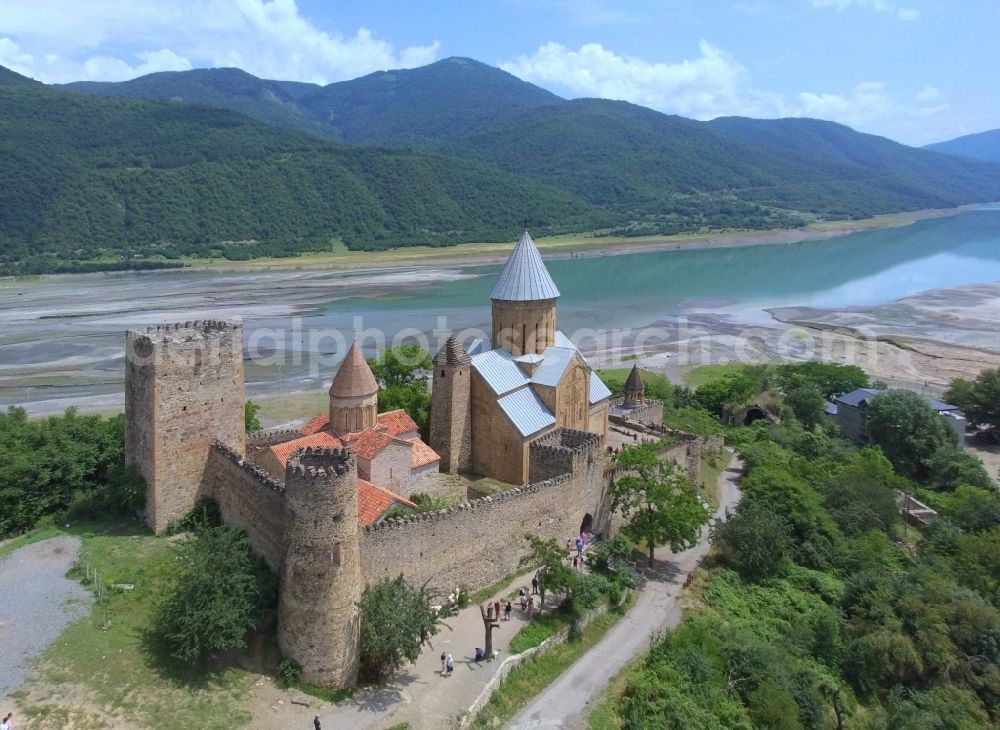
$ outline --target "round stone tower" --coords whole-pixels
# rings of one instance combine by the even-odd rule
[[[492,346],[505,348],[516,356],[527,354],[542,354],[547,347],[554,345],[556,329],[556,301],[560,294],[542,261],[539,253],[529,234],[525,231],[506,263],[490,296],[492,303]]]
[[[358,606],[363,587],[360,564],[358,508],[355,455],[348,449],[317,448],[294,451],[287,462],[285,496],[287,548],[281,570],[278,615],[278,643],[283,654],[301,664],[303,681],[329,688],[347,688],[356,684],[359,663],[360,617]]]
[[[374,428],[377,422],[377,399],[379,387],[371,371],[355,339],[333,380],[330,388],[329,423],[334,434],[352,433]]]
[[[644,404],[644,383],[637,365],[634,365],[624,385],[624,395],[623,408],[635,408]]]
[[[452,473],[469,470],[471,466],[472,436],[471,393],[471,358],[456,337],[452,334],[433,359],[433,383],[430,416],[430,446],[440,457],[440,471]]]

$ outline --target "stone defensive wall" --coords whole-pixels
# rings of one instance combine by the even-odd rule
[[[254,458],[261,452],[274,445],[301,438],[302,434],[296,429],[274,429],[254,432],[247,435],[247,454],[248,458]]]
[[[211,449],[202,487],[202,492],[213,497],[218,503],[224,523],[246,530],[254,549],[274,571],[278,571],[284,558],[286,549],[286,511],[284,501],[285,486],[272,478],[267,472],[217,440]]]
[[[637,423],[645,424],[649,423],[662,424],[663,406],[662,402],[655,400],[646,400],[642,405],[631,409],[623,415],[618,415],[613,412],[614,406],[623,406],[625,397],[619,397],[608,402],[613,411],[609,413],[609,422],[621,425],[631,425]]]
[[[575,470],[566,470],[537,481],[442,510],[387,520],[365,528],[361,535],[362,574],[368,583],[402,574],[416,586],[427,583],[434,594],[445,595],[461,585],[475,591],[521,569],[520,560],[527,550],[526,532],[563,541],[578,534],[585,517],[590,513],[594,532],[607,531],[610,524],[610,511],[603,479],[604,460],[599,451],[600,438],[590,434],[565,432],[551,435],[536,447],[541,458],[552,463],[546,469],[553,472],[560,464],[573,463]]]

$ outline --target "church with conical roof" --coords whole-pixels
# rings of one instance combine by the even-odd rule
[[[529,482],[529,444],[561,427],[607,437],[610,392],[569,338],[557,329],[557,303],[560,293],[528,232],[524,232],[502,269],[490,296],[492,307],[491,344],[477,339],[467,347],[451,336],[434,358],[430,445],[440,455],[442,471],[469,471],[517,485]]]

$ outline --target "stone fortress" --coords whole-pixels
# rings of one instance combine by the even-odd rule
[[[360,623],[357,604],[365,585],[402,574],[416,586],[426,582],[442,596],[460,584],[474,591],[518,570],[527,531],[562,541],[582,530],[608,534],[615,526],[606,487],[617,471],[608,468],[604,447],[609,421],[626,422],[628,412],[652,413],[656,408],[644,402],[637,369],[625,402],[615,401],[572,342],[556,329],[557,289],[526,232],[505,264],[493,292],[493,349],[480,340],[466,347],[452,336],[435,356],[429,445],[422,441],[412,420],[402,411],[377,414],[378,385],[355,341],[330,385],[330,408],[299,429],[244,434],[243,326],[221,321],[195,321],[128,332],[126,339],[126,458],[137,465],[147,482],[147,523],[157,534],[189,511],[201,495],[217,500],[224,522],[245,529],[256,552],[279,574],[278,641],[283,653],[300,663],[304,680],[333,688],[353,686],[357,678]],[[414,507],[402,493],[433,490],[437,472],[471,472],[511,484],[508,489],[444,509],[382,519],[389,506]],[[697,471],[699,443],[684,438],[665,455]]]

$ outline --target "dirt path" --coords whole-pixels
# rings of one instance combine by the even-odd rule
[[[651,636],[662,630],[675,627],[681,619],[680,598],[686,578],[709,549],[706,527],[699,544],[675,556],[665,547],[656,552],[658,577],[648,581],[642,590],[635,606],[599,643],[566,671],[512,720],[507,727],[520,729],[525,728],[583,728],[593,702],[599,699],[613,677],[634,657],[648,649]],[[719,477],[720,505],[716,517],[724,517],[727,509],[735,506],[739,499],[738,481],[742,468],[741,462],[734,456],[728,467]]]
[[[79,551],[80,539],[69,536],[60,536],[21,547],[0,562],[0,654],[3,670],[0,674],[0,702],[5,702],[10,692],[23,684],[31,664],[68,625],[88,613],[92,595],[80,582],[65,578]]]

